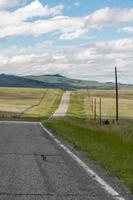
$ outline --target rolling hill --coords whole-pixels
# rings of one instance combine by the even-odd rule
[[[51,84],[53,84],[59,87],[59,88],[70,89],[88,89],[86,88],[93,89],[113,89],[114,87],[114,83],[110,82],[105,83],[101,83],[96,81],[87,81],[75,79],[68,78],[60,75],[58,74],[54,74],[56,75],[48,75],[32,76],[26,76],[26,78],[33,80],[35,80]],[[119,83],[119,87],[122,88],[129,88],[133,87],[133,85],[129,84],[123,84]]]
[[[94,81],[88,81],[73,79],[62,76],[58,74],[53,75],[49,75],[31,76],[23,76],[23,77],[12,75],[1,74],[0,77],[0,87],[20,87],[39,88],[59,88],[65,90],[85,89],[113,89],[114,87],[114,83],[108,82],[110,83],[102,83]],[[122,88],[133,88],[133,85],[125,84],[119,84],[119,87]]]

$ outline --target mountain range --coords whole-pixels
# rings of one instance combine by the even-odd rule
[[[18,76],[12,75],[0,74],[0,87],[20,87],[39,88],[57,88],[65,90],[85,89],[112,89],[115,87],[114,83],[111,82],[103,83],[95,81],[87,81],[74,79],[68,78],[64,76],[58,74],[52,75],[47,75],[31,76],[33,75],[25,76]],[[119,87],[122,88],[133,88],[133,85],[129,84],[123,84],[119,83]]]

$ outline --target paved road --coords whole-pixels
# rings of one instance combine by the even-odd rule
[[[61,102],[58,108],[54,114],[53,113],[53,117],[64,117],[65,116],[68,109],[70,98],[71,91],[70,93],[70,91],[66,91],[63,95]]]
[[[41,127],[38,123],[13,123],[1,122],[0,125],[0,200],[112,200],[114,199],[101,188],[98,183],[97,183],[88,176],[85,171],[56,144]]]

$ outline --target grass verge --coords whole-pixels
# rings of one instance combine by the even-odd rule
[[[107,117],[112,118],[110,121],[114,118],[115,111],[114,110],[115,102],[114,95],[114,91],[99,91],[94,90],[92,91],[82,90],[72,92],[71,96],[70,105],[68,110],[67,117],[63,118],[54,119],[51,121],[46,123],[46,126],[50,129],[56,134],[62,137],[74,145],[74,147],[87,153],[88,157],[105,169],[109,175],[118,177],[122,181],[128,186],[133,194],[133,128],[132,111],[131,107],[133,95],[133,90],[120,90],[120,116],[121,118],[119,127],[113,124],[106,126],[104,125],[100,126],[98,116],[97,117],[97,121],[93,121],[92,104],[92,99],[97,98],[97,112],[99,115],[99,97],[102,97],[102,112],[103,118]]]
[[[62,119],[64,118],[53,119],[52,121],[45,123],[45,126],[51,130],[57,135],[62,137],[69,142],[73,144],[76,149],[81,150],[87,153],[88,157],[92,159],[96,164],[100,164],[107,172],[109,175],[118,177],[118,178],[126,184],[130,189],[133,194],[133,138],[131,135],[127,137],[127,135],[121,134],[120,129],[119,131],[115,130],[120,128],[116,128],[111,131],[108,129],[91,127],[87,124],[92,123],[88,120],[75,118],[65,117],[67,118]]]

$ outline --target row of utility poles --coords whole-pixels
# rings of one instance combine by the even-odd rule
[[[91,103],[90,107],[91,105],[92,112],[94,116],[94,120],[96,120],[98,117],[99,119],[100,126],[102,123],[102,99],[103,98],[99,97],[99,102],[98,100],[99,104],[98,102],[99,106],[99,110],[98,108],[99,112],[97,116],[97,99],[95,98],[92,99],[90,105]],[[115,94],[116,98],[115,102],[116,100],[116,104],[115,108],[116,106],[116,110],[115,114],[116,112],[115,121],[117,125],[119,122],[119,102],[118,87],[118,80],[117,73],[117,69],[115,66]]]
[[[93,99],[92,97],[91,106],[90,104],[92,111],[92,112],[94,116],[94,120],[98,119],[96,118],[99,117],[99,121],[101,125],[102,123],[102,99],[100,96],[99,101],[99,113],[97,111],[97,99],[95,98]],[[96,114],[98,113],[98,115]]]

